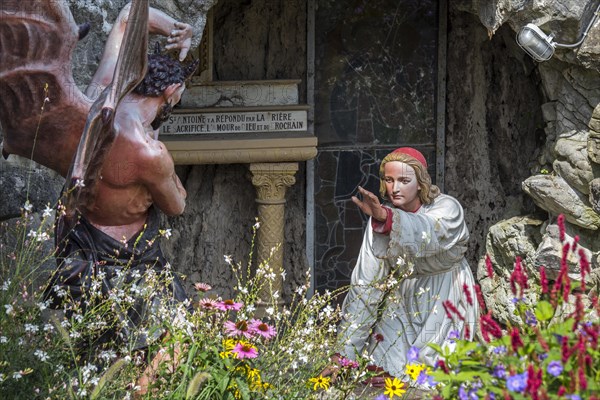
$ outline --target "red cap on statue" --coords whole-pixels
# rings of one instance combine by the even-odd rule
[[[426,170],[427,168],[427,162],[425,158],[422,153],[415,149],[410,147],[401,147],[391,152],[394,153],[399,153],[407,155],[412,157],[416,159],[423,165]]]

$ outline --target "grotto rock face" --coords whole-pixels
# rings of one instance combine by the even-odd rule
[[[119,12],[130,0],[100,0],[96,1],[82,0],[67,0],[75,20],[78,24],[88,21],[91,25],[91,29],[88,35],[78,44],[73,56],[73,72],[76,82],[83,89],[91,79],[100,60],[106,39]],[[201,39],[201,35],[206,24],[206,15],[210,9],[218,0],[150,0],[150,5],[166,13],[176,19],[191,25],[195,33],[192,44],[192,48],[197,47]],[[164,45],[164,39],[152,35],[148,46],[152,46],[158,40]]]
[[[539,147],[539,152],[530,177],[524,179],[522,186],[524,192],[531,197],[537,206],[548,213],[549,218],[541,223],[528,225],[529,229],[522,229],[523,220],[510,219],[501,221],[490,229],[486,243],[486,251],[491,257],[499,276],[506,275],[512,271],[515,256],[523,257],[527,272],[535,278],[543,264],[551,279],[556,276],[562,255],[562,247],[556,223],[557,215],[564,214],[566,221],[566,242],[579,241],[576,254],[571,252],[568,256],[569,276],[574,279],[582,279],[579,264],[581,255],[592,262],[592,275],[585,278],[589,289],[598,285],[600,247],[600,104],[600,18],[597,18],[580,47],[573,50],[557,50],[553,58],[543,63],[524,62],[539,80],[545,138]],[[480,1],[460,1],[450,6],[477,15],[490,35],[499,34],[505,25],[511,27],[514,36],[521,27],[530,22],[536,23],[543,31],[554,34],[555,40],[561,43],[576,43],[591,20],[598,5],[596,1],[572,1],[543,0],[534,2],[520,0]],[[500,315],[510,318],[510,305],[504,301],[513,296],[500,284],[500,290],[493,289],[484,273],[486,262],[482,259],[479,263],[478,274],[488,305]],[[505,241],[511,242],[506,225],[514,225],[513,230],[519,233],[526,249],[501,243]]]
[[[482,290],[488,309],[493,310],[495,316],[501,320],[519,323],[518,317],[514,315],[515,306],[512,300],[513,296],[509,283],[509,278],[514,266],[517,257],[521,258],[527,274],[536,273],[533,269],[535,252],[542,240],[540,229],[544,221],[531,216],[515,217],[500,222],[492,226],[486,240],[486,246],[493,268],[493,275],[489,277],[485,259],[481,259],[478,264],[476,276]]]

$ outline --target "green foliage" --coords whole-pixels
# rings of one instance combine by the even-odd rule
[[[492,318],[491,312],[481,316],[481,335],[477,343],[458,339],[454,349],[431,345],[441,356],[437,368],[431,374],[438,383],[436,398],[455,399],[597,399],[600,392],[600,350],[598,343],[600,328],[598,299],[592,290],[589,294],[589,304],[584,304],[585,276],[591,271],[584,251],[576,251],[580,258],[582,282],[571,282],[568,274],[567,255],[577,244],[563,243],[563,255],[560,271],[554,282],[548,282],[543,266],[537,283],[527,277],[518,258],[510,280],[516,306],[515,312],[523,322],[519,326],[507,324],[503,330]],[[559,217],[559,228],[564,232],[563,220]],[[492,271],[490,263],[488,273]]]

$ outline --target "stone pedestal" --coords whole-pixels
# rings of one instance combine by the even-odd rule
[[[298,163],[253,163],[249,166],[252,176],[252,183],[257,190],[258,218],[260,225],[257,234],[257,265],[266,261],[275,275],[271,293],[264,291],[261,295],[262,300],[269,300],[273,292],[278,291],[281,297],[283,282],[281,274],[283,270],[283,259],[285,199],[286,189],[295,183],[295,174],[298,169]],[[278,302],[282,302],[280,297]]]

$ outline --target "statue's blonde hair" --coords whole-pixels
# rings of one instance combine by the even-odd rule
[[[380,181],[380,194],[382,198],[386,198],[387,194],[385,182],[384,167],[387,162],[398,161],[408,165],[414,169],[416,178],[420,189],[418,193],[419,198],[422,204],[431,204],[436,197],[441,193],[439,187],[433,184],[430,176],[423,164],[415,158],[409,155],[401,153],[393,152],[384,157],[381,163],[379,171]]]

